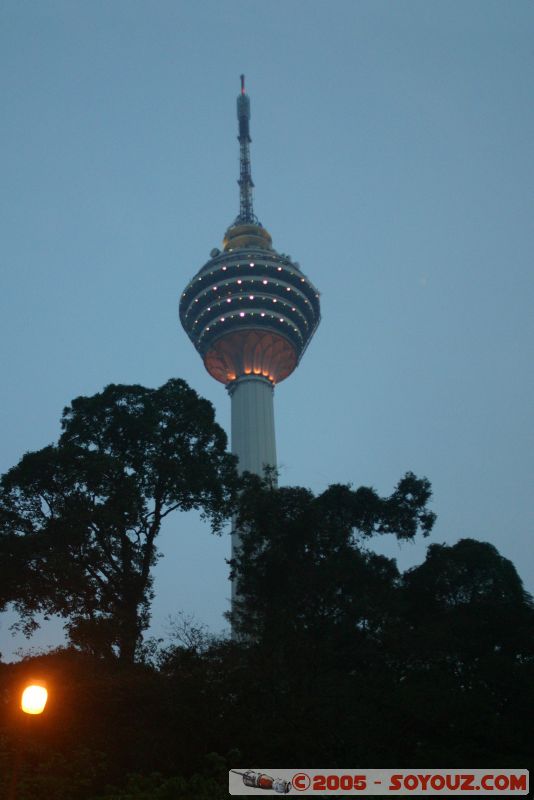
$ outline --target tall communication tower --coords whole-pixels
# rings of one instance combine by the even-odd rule
[[[240,153],[240,208],[238,216],[224,234],[223,251],[212,250],[210,259],[190,281],[181,297],[179,313],[181,322],[211,376],[226,386],[231,398],[231,447],[239,462],[239,470],[262,475],[266,466],[276,467],[276,453],[273,399],[274,386],[289,376],[296,368],[320,321],[319,293],[297,263],[273,249],[271,236],[254,215],[250,155],[250,103],[242,74],[237,106]],[[232,533],[232,553],[239,544],[239,532]]]

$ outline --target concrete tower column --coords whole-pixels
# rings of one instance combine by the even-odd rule
[[[243,375],[229,384],[228,389],[231,399],[231,450],[239,459],[238,469],[240,473],[247,471],[262,476],[265,466],[276,467],[276,453],[273,398],[274,392],[273,384],[265,377],[257,375]]]
[[[246,471],[262,476],[266,467],[276,467],[276,450],[274,420],[274,386],[266,377],[251,374],[242,376],[226,386],[231,398],[231,452],[238,457],[238,469],[240,474]],[[232,559],[240,543],[240,532],[232,520],[231,545]],[[236,595],[236,583],[232,580],[231,593],[233,608]]]

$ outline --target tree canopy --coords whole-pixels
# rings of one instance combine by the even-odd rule
[[[399,481],[390,497],[381,497],[370,487],[361,487],[355,490],[345,485],[332,485],[320,495],[299,487],[277,487],[274,482],[251,475],[247,477],[240,497],[237,527],[242,532],[241,545],[232,563],[237,589],[237,600],[232,617],[233,628],[242,636],[258,639],[269,630],[291,629],[294,636],[304,630],[319,632],[326,626],[370,625],[368,598],[373,593],[375,610],[378,615],[378,596],[394,583],[398,574],[395,564],[390,560],[365,551],[365,543],[374,535],[390,534],[401,540],[411,540],[419,533],[426,537],[434,526],[435,514],[426,507],[432,494],[429,481],[408,473]]]
[[[94,397],[76,399],[64,412],[59,443],[25,455],[0,481],[0,602],[13,603],[30,629],[38,612],[63,614],[74,647],[0,668],[0,769],[7,777],[22,731],[14,703],[23,678],[38,673],[51,687],[49,707],[24,745],[28,768],[20,777],[20,800],[88,800],[226,797],[227,768],[255,764],[399,765],[412,768],[428,762],[452,767],[529,766],[532,710],[534,706],[534,605],[511,562],[488,543],[463,538],[454,545],[430,544],[425,561],[401,574],[394,560],[372,551],[373,539],[386,534],[404,542],[429,535],[434,525],[429,481],[408,472],[384,498],[371,488],[334,484],[318,495],[303,487],[278,487],[272,475],[237,477],[235,459],[226,452],[226,437],[214,421],[213,408],[181,381],[171,381],[155,391],[136,386],[110,386]],[[183,616],[177,627],[178,641],[150,651],[139,646],[149,616],[157,536],[164,519],[175,510],[199,508],[216,532],[232,512],[242,539],[230,566],[239,591],[231,618],[236,639],[215,638]],[[0,791],[9,778],[0,776]]]
[[[401,574],[394,561],[372,551],[373,536],[388,534],[404,539],[430,531],[434,518],[429,509],[429,483],[408,473],[387,498],[370,489],[335,486],[318,495],[299,487],[281,487],[248,475],[239,498],[242,548],[232,566],[241,590],[235,620],[240,639],[217,639],[183,616],[177,626],[178,640],[153,652],[151,661],[130,664],[71,649],[0,667],[0,793],[4,765],[6,782],[22,725],[14,706],[23,677],[39,675],[50,684],[50,698],[46,713],[24,743],[27,767],[20,776],[20,800],[88,800],[227,797],[227,769],[250,765],[325,764],[332,768],[396,764],[408,768],[431,763],[449,767],[531,767],[531,732],[534,703],[534,607],[513,565],[488,543],[463,538],[454,545],[431,544],[424,562]]]
[[[164,519],[175,510],[199,509],[217,533],[228,515],[237,485],[235,457],[226,452],[227,437],[215,420],[213,406],[181,380],[175,379],[154,390],[140,386],[111,385],[92,397],[78,397],[63,411],[59,443],[28,454],[0,480],[0,603],[14,603],[29,632],[35,624],[36,613],[59,614],[66,618],[71,641],[100,654],[117,651],[124,660],[133,660],[143,630],[147,627],[152,593],[152,569],[157,558],[156,539]]]

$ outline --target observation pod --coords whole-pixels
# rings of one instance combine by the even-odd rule
[[[183,326],[203,360],[207,370],[213,378],[227,385],[245,375],[261,376],[274,385],[288,377],[296,367],[319,322],[320,317],[319,296],[317,290],[296,264],[272,249],[270,234],[258,225],[237,225],[233,226],[226,232],[223,252],[212,251],[212,257],[193,278],[183,293],[180,304],[180,318]]]

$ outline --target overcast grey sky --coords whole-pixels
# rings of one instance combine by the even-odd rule
[[[430,541],[452,543],[467,536],[489,541],[515,563],[529,591],[534,591],[533,344],[534,3],[526,0],[323,0],[202,0],[198,2],[118,0],[4,0],[0,8],[0,79],[4,117],[0,131],[1,183],[1,472],[16,463],[24,451],[38,449],[58,438],[61,409],[75,396],[95,393],[111,382],[157,386],[177,375],[214,403],[218,420],[229,432],[229,399],[223,387],[211,379],[178,322],[178,298],[186,283],[207,258],[238,211],[235,99],[243,71],[252,104],[252,159],[256,211],[279,251],[291,254],[322,293],[322,322],[297,371],[275,390],[275,408],[281,481],[321,490],[334,481],[367,484],[387,494],[407,469],[432,480],[437,523]],[[164,555],[157,568],[154,633],[162,633],[167,616],[181,609],[221,631],[229,594],[226,563],[230,537],[214,539],[194,514],[171,519],[159,542]],[[404,568],[423,560],[426,543],[401,546],[390,540],[379,545]],[[24,640],[10,638],[7,615],[0,619],[0,650],[8,657]],[[41,646],[58,642],[58,626],[47,625],[32,643]]]

